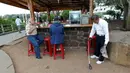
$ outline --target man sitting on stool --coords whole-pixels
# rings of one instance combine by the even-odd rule
[[[35,23],[30,19],[29,18],[28,24],[26,26],[27,39],[29,40],[34,47],[34,49],[36,56],[37,59],[41,59],[40,52],[40,44],[43,43],[44,39],[41,35],[37,34],[37,26],[36,28],[37,24]]]
[[[100,16],[95,15],[94,14],[91,18],[93,22],[93,24],[90,35],[89,34],[89,38],[90,36],[89,41],[96,32],[96,47],[94,55],[91,56],[91,58],[96,58],[99,60],[95,63],[100,64],[104,62],[104,58],[101,53],[100,50],[102,47],[106,47],[109,41],[109,36],[108,23],[104,20],[100,18],[98,17]]]

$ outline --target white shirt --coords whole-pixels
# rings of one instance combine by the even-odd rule
[[[37,33],[37,29],[36,25],[31,25],[30,23],[26,25],[26,34],[28,35],[36,35]],[[30,34],[28,33],[31,31],[33,30],[34,31]]]
[[[109,35],[108,24],[105,20],[101,19],[99,19],[99,23],[98,24],[94,23],[93,24],[90,35],[89,34],[90,39],[95,33],[100,36],[104,36],[105,34],[105,44],[108,44],[109,40]]]
[[[21,21],[22,23],[21,19],[17,18],[15,21],[15,22],[17,25],[17,26],[21,25]]]

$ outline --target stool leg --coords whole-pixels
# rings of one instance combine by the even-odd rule
[[[95,39],[92,39],[90,44],[91,44],[90,50],[90,54],[93,54],[94,53],[95,45]]]
[[[50,57],[52,57],[52,50],[51,45],[49,40],[48,43],[48,48]]]
[[[54,45],[54,61],[56,58],[56,45]]]
[[[62,44],[60,44],[61,51],[62,57],[63,60],[64,58],[64,49]]]
[[[46,47],[48,53],[49,51],[49,41],[46,41]]]
[[[34,48],[32,44],[29,42],[28,49],[28,56],[32,55],[30,54],[35,54]]]
[[[34,48],[32,44],[31,45],[31,51],[34,52]]]
[[[52,58],[52,47],[50,43],[50,55]]]
[[[30,44],[28,42],[28,56],[30,56]]]
[[[45,55],[46,47],[46,42],[44,42],[43,54],[44,55]]]

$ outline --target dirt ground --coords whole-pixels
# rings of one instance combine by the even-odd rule
[[[99,65],[96,64],[96,60],[91,60],[92,66],[93,66],[93,70],[90,71],[88,68],[88,62],[86,53],[85,48],[78,49],[74,49],[64,48],[66,49],[65,52],[65,58],[64,60],[59,57],[55,60],[53,60],[53,57],[48,56],[50,55],[41,56],[44,58],[40,59],[35,59],[35,55],[28,57],[27,52],[27,42],[26,38],[22,38],[24,39],[19,40],[19,42],[12,42],[15,43],[8,46],[3,47],[2,49],[12,58],[16,72],[17,73],[130,73],[130,68],[125,67],[118,65],[116,65],[107,60],[103,64]]]

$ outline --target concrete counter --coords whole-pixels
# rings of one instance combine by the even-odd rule
[[[65,24],[67,25],[63,24],[64,26],[64,28],[74,28],[78,27],[76,28],[80,27],[78,28],[83,27],[92,27],[92,24],[83,24],[85,25],[81,24]],[[42,28],[50,28],[47,26],[43,26],[45,27],[39,27]]]
[[[65,47],[74,48],[72,49],[76,48],[79,49],[77,48],[82,48],[82,47],[86,48],[86,44],[87,40],[86,42],[91,26],[93,26],[89,24],[87,25],[78,25],[64,26],[64,30],[65,36],[64,45]],[[49,29],[48,28],[50,27],[45,27],[43,28],[38,28],[38,33],[43,34],[45,36],[49,36]]]
[[[109,59],[116,64],[122,65],[125,66],[129,66],[130,68],[130,31],[121,31],[117,30],[119,31],[111,31],[110,34],[110,41],[108,45],[108,49]]]

